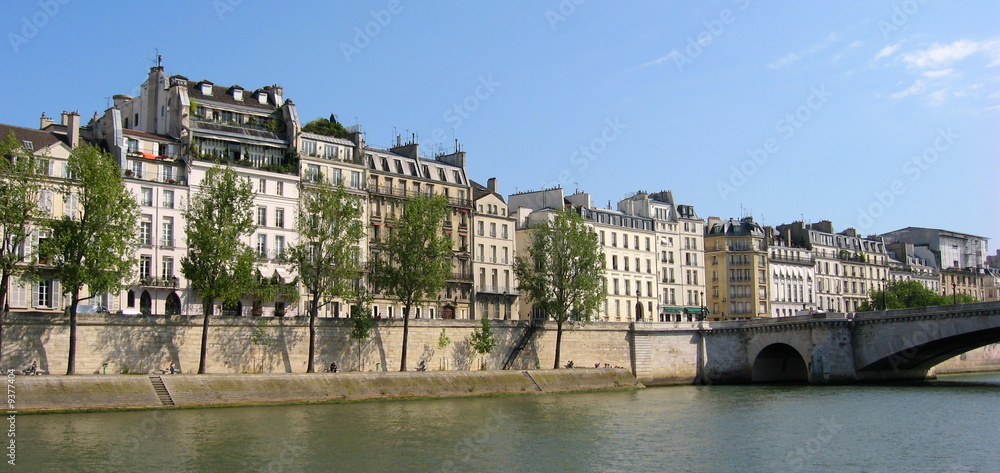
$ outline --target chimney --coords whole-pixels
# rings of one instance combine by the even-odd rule
[[[61,120],[60,124],[63,125],[67,125],[67,121],[68,113],[67,111],[62,111],[61,116]]]
[[[71,112],[65,115],[67,118],[67,137],[70,148],[75,148],[80,143],[80,115],[76,112]]]
[[[44,129],[50,125],[54,124],[54,121],[43,112],[41,116],[40,123],[40,129]]]
[[[496,177],[492,177],[488,179],[487,184],[487,189],[492,192],[497,192],[496,183]]]

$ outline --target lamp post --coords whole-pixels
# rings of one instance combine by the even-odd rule
[[[883,306],[883,310],[888,310],[887,303],[887,279],[883,278],[882,298]]]
[[[953,289],[953,304],[957,304],[957,298],[956,283],[954,282],[952,283]]]

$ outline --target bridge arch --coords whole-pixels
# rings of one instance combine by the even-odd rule
[[[804,358],[793,346],[783,343],[772,343],[759,352],[753,361],[751,381],[755,383],[808,382],[808,368]]]

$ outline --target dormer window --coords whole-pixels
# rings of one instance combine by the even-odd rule
[[[267,104],[268,101],[268,97],[267,93],[259,90],[255,92],[255,95],[257,99],[260,104]]]
[[[234,100],[241,101],[243,100],[243,89],[237,86],[233,86],[230,90],[231,90],[231,93]]]
[[[25,140],[21,142],[25,150],[32,151],[34,150],[33,143],[33,142],[29,140]]]
[[[206,81],[202,81],[199,85],[202,94],[207,96],[211,96],[212,94],[213,83]]]

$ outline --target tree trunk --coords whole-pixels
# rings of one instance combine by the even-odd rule
[[[315,360],[315,342],[316,330],[315,325],[318,309],[317,305],[319,299],[318,294],[314,294],[314,295],[310,309],[309,342],[307,369],[307,373],[315,373],[315,367],[314,362]]]
[[[76,348],[77,336],[77,306],[79,290],[74,290],[71,295],[72,296],[70,300],[71,304],[69,308],[70,322],[69,320],[70,326],[69,349],[67,367],[67,375],[75,375],[75,369]]]
[[[206,374],[206,369],[207,345],[208,341],[209,317],[211,310],[212,299],[203,299],[203,315],[204,313],[203,328],[200,349],[200,359],[199,363],[198,374]]]
[[[556,341],[555,354],[554,369],[560,369],[560,356],[561,346],[562,330],[563,322],[559,321],[557,324],[557,337]]]
[[[402,343],[402,349],[400,369],[400,372],[407,371],[407,355],[408,333],[408,326],[409,314],[411,306],[409,303],[404,308],[403,316],[404,320],[404,327]]]
[[[7,302],[8,292],[7,290],[10,276],[8,273],[4,273],[0,279],[0,366],[3,366],[3,336],[5,320],[9,311],[9,307]]]

